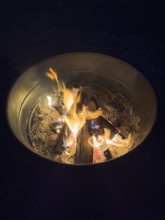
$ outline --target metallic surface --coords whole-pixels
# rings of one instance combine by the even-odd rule
[[[112,87],[114,87],[117,91],[122,93],[135,108],[138,112],[140,116],[142,124],[141,129],[141,135],[135,146],[137,146],[147,137],[153,126],[155,121],[157,110],[157,103],[154,91],[146,78],[133,67],[122,61],[113,57],[92,53],[71,53],[53,57],[35,65],[22,74],[20,78],[14,84],[9,95],[7,108],[8,120],[11,128],[16,137],[25,145],[28,147],[28,143],[22,131],[21,119],[22,115],[27,116],[30,109],[23,109],[27,101],[27,97],[31,94],[40,95],[48,85],[48,81],[44,75],[44,74],[51,66],[58,73],[59,77],[67,83],[75,82],[76,84],[80,80],[85,82],[92,81],[106,87],[109,87],[108,81],[113,81]],[[34,103],[37,100],[33,100],[33,95],[31,95],[30,101]],[[35,88],[39,88],[36,91]]]

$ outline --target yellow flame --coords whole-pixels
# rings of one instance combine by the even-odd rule
[[[100,108],[94,112],[89,111],[87,106],[83,106],[82,110],[82,114],[84,114],[86,118],[86,120],[90,120],[98,118],[100,115],[101,117],[102,112],[101,108]]]
[[[71,90],[67,88],[66,87],[64,83],[63,82],[61,83],[59,82],[57,74],[52,68],[49,68],[50,73],[48,72],[45,73],[47,77],[51,79],[51,80],[55,80],[57,83],[58,88],[58,92],[62,92],[63,94],[63,100],[65,108],[69,111],[74,102],[75,96],[76,98],[78,91],[79,93],[79,89],[74,88]]]
[[[59,82],[57,75],[57,74],[52,68],[48,68],[50,72],[45,73],[47,77],[48,77],[52,80],[53,80],[57,81],[58,91],[63,93],[63,99],[64,107],[67,111],[67,115],[63,115],[63,120],[65,121],[73,135],[75,139],[76,138],[78,133],[84,125],[86,122],[86,120],[90,120],[95,119],[102,115],[102,111],[101,108],[100,108],[94,112],[89,111],[87,106],[82,106],[82,110],[81,111],[77,111],[77,105],[80,101],[81,97],[80,89],[73,88],[71,89],[66,88],[65,84],[63,82]],[[93,136],[88,139],[88,142],[92,147],[99,148],[103,151],[104,151],[112,146],[129,146],[131,141],[131,135],[130,133],[126,139],[122,139],[121,135],[117,134],[111,139],[110,137],[111,133],[110,129],[104,128],[104,133],[103,135]],[[48,100],[48,104],[51,105],[51,97],[47,96]],[[70,145],[73,143],[69,139],[67,144]]]
[[[70,110],[68,116],[64,115],[64,119],[67,124],[72,132],[73,132],[74,136],[77,136],[78,132],[79,132],[86,122],[86,120],[96,119],[97,118],[102,114],[102,110],[100,109],[94,112],[89,111],[87,106],[83,106],[81,112],[77,112],[77,104],[80,100],[80,95],[81,97],[80,93],[74,100],[74,102]]]
[[[76,94],[78,95],[76,96],[71,107],[68,115],[67,116],[65,115],[63,116],[64,120],[72,132],[75,137],[76,137],[78,132],[82,127],[85,123],[86,122],[82,117],[81,118],[79,113],[77,113],[77,103],[79,102],[80,98],[80,94]]]
[[[63,82],[63,86],[62,90],[63,94],[63,99],[64,105],[67,109],[69,111],[74,102],[77,95],[79,91],[79,89],[74,88],[71,90],[67,88],[66,87],[64,83]]]

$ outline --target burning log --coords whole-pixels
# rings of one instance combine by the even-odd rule
[[[117,129],[112,123],[101,117],[102,111],[98,106],[95,96],[90,96],[84,92],[82,86],[78,89],[74,88],[70,90],[66,87],[64,83],[59,83],[57,75],[50,67],[50,72],[45,74],[50,78],[56,81],[58,88],[58,94],[63,93],[62,97],[63,107],[59,104],[58,108],[52,104],[52,100],[50,96],[47,96],[48,100],[48,105],[52,107],[63,116],[64,123],[61,129],[57,130],[58,121],[52,124],[51,130],[56,133],[58,133],[58,137],[56,140],[55,146],[53,148],[53,152],[55,155],[59,155],[63,152],[69,157],[75,156],[75,162],[79,164],[96,162],[97,161],[102,161],[111,159],[112,155],[110,151],[107,146],[107,141],[110,136],[112,132],[107,133],[110,127],[112,127],[112,131]],[[105,142],[97,143],[97,139],[102,137],[106,137]],[[95,126],[95,123],[99,125]],[[64,114],[63,109],[65,112]]]
[[[112,125],[102,117],[100,116],[99,118],[95,119],[95,123],[97,127],[98,124],[99,126],[98,130],[94,131],[96,132],[92,134],[97,136],[99,135],[103,135],[104,133],[104,128],[108,128],[113,126]],[[112,159],[112,155],[109,149],[106,149],[103,153],[107,160]],[[115,134],[115,130],[113,127],[112,129],[112,131],[113,129]]]
[[[87,163],[92,163],[93,161],[93,149],[88,142],[88,140],[91,136],[91,131],[90,133],[91,128],[91,124],[88,120],[82,128],[79,134],[78,133],[77,142],[76,151],[75,162],[80,164]],[[82,92],[81,95],[81,103],[78,103],[77,106],[77,110],[78,112],[82,110],[82,106],[85,104],[87,105],[89,110],[94,112],[96,109],[96,104],[95,106],[93,102],[88,102],[88,97],[86,93]]]
[[[101,152],[101,150],[100,149],[96,150],[92,145],[88,143],[89,138],[93,135],[103,135],[104,133],[104,128],[111,128],[111,134],[116,133],[116,129],[111,123],[101,116],[99,116],[99,117],[93,120],[87,120],[79,132],[77,137],[75,140],[75,145],[76,149],[75,150],[75,162],[80,164],[87,163],[92,163],[95,157],[95,153],[102,158],[103,161],[105,157],[107,160],[112,159],[112,155],[109,149],[105,149],[107,150]],[[53,148],[53,154],[58,155],[59,155],[63,152],[64,152],[69,156],[67,157],[72,156],[70,152],[73,146],[70,141],[73,141],[73,137],[70,138],[68,142],[64,144],[64,138],[67,132],[69,128],[67,123],[65,122],[64,122],[61,129],[59,130],[58,137]],[[81,113],[84,105],[88,107],[88,111],[92,112],[96,112],[98,109],[97,100],[93,97],[89,98],[87,94],[86,93],[81,91],[81,102],[76,103],[77,109],[77,113]],[[51,125],[51,130],[56,133],[57,133],[57,128],[56,128],[59,122],[56,122]],[[70,115],[72,115],[71,112]]]
[[[65,134],[67,128],[67,124],[66,126],[65,122],[62,128],[60,133],[59,134],[57,139],[56,140],[55,144],[53,148],[53,153],[56,155],[61,154],[61,153],[63,150],[62,143],[63,145],[63,138]]]
[[[115,131],[114,127],[110,124],[109,123],[109,122],[104,119],[104,118],[100,116],[99,118],[98,118],[101,129],[100,128],[99,134],[104,134],[104,128],[108,127],[106,128],[112,127],[111,130],[111,131],[115,132]],[[109,149],[108,149],[104,151],[104,154],[107,159],[107,160],[112,159],[112,154]]]
[[[93,147],[97,147],[91,145],[88,141],[93,134],[96,134],[96,132],[92,130],[92,118],[95,118],[95,121],[99,122],[99,127],[101,126],[97,135],[103,135],[105,126],[102,126],[105,124],[103,118],[99,117],[101,112],[98,108],[96,98],[92,97],[89,98],[86,93],[82,91],[82,88],[78,89],[74,89],[74,92],[67,89],[63,83],[62,87],[59,81],[56,73],[50,68],[50,73],[46,73],[47,76],[53,80],[55,80],[57,84],[59,92],[62,91],[63,93],[63,101],[65,106],[69,111],[68,115],[63,117],[66,123],[63,127],[56,141],[56,146],[53,153],[58,154],[62,152],[62,147],[64,136],[68,126],[72,132],[70,138],[68,137],[66,142],[63,146],[71,148],[73,147],[76,148],[75,163],[93,163]],[[109,149],[105,149],[104,155],[99,148],[97,151],[98,156],[102,155],[103,160],[104,156],[108,159],[112,159],[112,155]],[[78,97],[74,101],[74,95]],[[82,101],[80,103],[79,97]],[[98,114],[94,115],[96,111]],[[79,94],[78,96],[78,92],[80,92]]]
[[[117,157],[126,153],[130,150],[132,134],[127,135],[133,125],[127,126],[130,122],[132,118],[130,113],[130,117],[126,116],[129,112],[122,102],[116,98],[114,103],[112,94],[99,88],[84,86],[77,88],[67,88],[65,84],[58,81],[57,75],[53,72],[50,78],[56,81],[58,89],[54,90],[54,94],[48,96],[42,100],[35,107],[32,111],[31,116],[27,122],[28,123],[27,130],[27,136],[30,144],[35,152],[48,158],[71,164],[87,164],[103,162]],[[118,109],[118,105],[123,107],[125,110],[123,114],[119,118]],[[107,101],[112,99],[111,103]]]
[[[112,130],[115,130],[113,126],[105,119],[101,116],[99,116],[96,120],[95,118],[95,123],[100,127],[97,131],[97,135],[102,135],[104,132],[104,128],[106,128],[113,127]],[[103,152],[105,156],[108,160],[111,159],[112,159],[112,155],[109,149],[108,149]],[[97,102],[95,98],[93,97],[94,98],[90,98],[92,99],[91,104],[93,106],[93,110],[95,108],[98,108]]]
[[[90,131],[90,122],[86,122],[86,123],[81,130],[81,131],[77,138],[77,144],[76,151],[75,162],[79,164],[83,164],[83,163],[85,164],[86,162],[86,164],[94,162],[93,161],[93,149],[88,142],[88,140],[90,137],[91,136]]]
[[[105,123],[109,125],[109,122],[105,122],[105,119],[100,116],[96,120],[95,118],[95,123],[99,125],[100,128],[96,131],[97,130],[94,131],[91,126],[92,122],[92,120],[88,120],[81,130],[81,131],[78,136],[77,141],[76,153],[75,162],[78,163],[92,163],[93,161],[93,152],[94,154],[93,148],[89,143],[88,141],[89,139],[94,133],[98,135],[99,134],[103,134],[104,132]],[[94,112],[98,109],[96,100],[93,98],[92,98],[89,100],[87,96],[84,92],[82,92],[81,97],[81,104],[80,102],[77,106],[78,111],[81,111],[82,107],[84,104],[88,106],[88,110],[92,112]],[[109,149],[108,149],[103,152],[104,156],[108,159],[112,159],[112,155]]]

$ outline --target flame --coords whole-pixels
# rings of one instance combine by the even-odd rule
[[[86,122],[86,120],[96,119],[97,118],[102,114],[102,110],[100,108],[94,112],[89,111],[87,106],[83,106],[81,112],[77,112],[77,104],[80,100],[80,93],[75,100],[73,104],[71,109],[70,110],[68,115],[65,115],[63,116],[65,121],[74,135],[76,137],[78,133],[84,125]]]
[[[98,148],[94,147],[93,150],[93,163],[100,162],[102,162],[106,160],[106,158],[104,154],[100,148]]]
[[[58,79],[57,74],[52,68],[49,68],[50,73],[48,72],[45,73],[47,77],[48,77],[52,80],[55,80],[56,81],[59,88],[60,88],[60,83]]]
[[[74,102],[75,98],[77,95],[79,91],[79,89],[74,88],[71,90],[66,88],[65,84],[63,82],[63,86],[62,90],[63,94],[63,99],[64,105],[67,109],[69,111]]]
[[[92,146],[96,148],[99,148],[103,150],[104,152],[108,147],[107,141],[109,141],[110,135],[111,133],[109,129],[105,128],[104,129],[104,133],[103,135],[93,136],[95,135],[91,136],[88,140],[88,143]]]
[[[110,137],[111,133],[110,129],[104,128],[104,133],[103,135],[93,136],[95,135],[91,136],[88,140],[88,143],[92,146],[96,148],[100,148],[103,152],[104,151],[108,149],[112,146],[123,147],[128,147],[130,145],[131,141],[131,135],[130,133],[126,139],[122,139],[121,135],[117,134],[111,139]]]
[[[77,141],[72,132],[69,136],[63,139],[63,146],[64,148],[68,147],[72,148],[76,146],[76,143]]]
[[[94,120],[91,120],[91,128],[95,130],[98,130],[100,127],[100,125],[96,125]]]
[[[117,134],[113,137],[113,139],[112,140],[108,139],[106,141],[108,142],[106,143],[111,145],[118,146],[122,146],[120,147],[124,146],[128,146],[130,144],[131,140],[131,135],[130,133],[126,139],[122,139],[121,135]]]
[[[61,91],[63,95],[63,100],[64,106],[67,110],[68,111],[69,111],[74,102],[74,100],[77,95],[79,91],[79,89],[74,88],[71,90],[67,88],[66,87],[63,81],[61,84],[58,79],[57,73],[51,68],[49,68],[50,73],[48,72],[45,73],[47,77],[51,79],[51,80],[55,80],[57,84],[58,88],[58,92],[60,93]]]
[[[65,134],[65,138],[63,140],[63,147],[67,150],[67,154],[75,149],[77,141],[77,136],[79,132],[85,124],[87,120],[91,120],[91,129],[96,130],[100,129],[100,125],[96,125],[94,120],[101,116],[102,112],[101,108],[93,112],[89,111],[87,106],[83,105],[81,110],[77,108],[78,104],[81,99],[81,89],[73,88],[72,89],[66,88],[66,85],[58,80],[57,74],[52,68],[48,68],[50,72],[45,72],[46,76],[55,81],[57,84],[59,94],[62,94],[63,107],[64,113],[60,118],[58,118],[59,125],[56,129],[61,129],[61,123],[65,122],[67,124],[68,128]],[[111,139],[111,133],[110,129],[104,128],[104,135],[95,135],[91,136],[88,140],[89,145],[93,147],[93,162],[100,161],[104,161],[106,158],[103,152],[109,149],[114,150],[114,147],[120,147],[124,149],[125,147],[129,147],[131,143],[131,134],[129,134],[127,138],[123,139],[121,135],[119,134],[114,135]],[[47,96],[48,101],[48,105],[51,106],[52,104],[52,100],[50,96]]]
[[[50,96],[47,96],[48,101],[48,105],[51,106],[52,106],[52,100]]]

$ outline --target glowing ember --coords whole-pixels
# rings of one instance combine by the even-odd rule
[[[93,151],[93,163],[103,162],[107,159],[106,158],[104,154],[100,148],[95,148],[94,146]]]
[[[57,83],[57,91],[62,97],[62,106],[63,112],[56,122],[58,124],[55,128],[57,133],[60,134],[61,130],[65,130],[62,139],[64,140],[62,145],[64,149],[63,155],[70,156],[76,155],[75,154],[78,143],[78,137],[83,129],[85,125],[89,124],[88,121],[90,122],[90,130],[87,126],[86,131],[89,134],[85,136],[87,140],[86,144],[88,147],[93,149],[93,163],[106,161],[105,153],[108,149],[109,152],[115,152],[115,149],[120,148],[122,152],[131,145],[131,134],[129,134],[127,138],[123,139],[121,135],[117,133],[111,137],[111,132],[110,128],[104,127],[99,124],[99,118],[102,117],[103,113],[102,109],[100,108],[97,109],[93,101],[93,111],[89,110],[88,102],[84,104],[82,102],[82,92],[81,88],[71,88],[73,89],[66,88],[66,85],[58,80],[57,74],[52,68],[48,68],[50,72],[46,72],[46,76],[53,80]],[[49,96],[47,96],[49,106],[52,106],[52,98]],[[121,131],[114,126],[117,132]],[[61,128],[66,125],[65,129]],[[82,107],[78,109],[78,105]],[[114,125],[110,121],[111,126]]]

